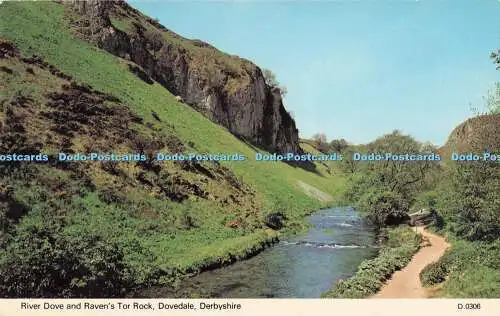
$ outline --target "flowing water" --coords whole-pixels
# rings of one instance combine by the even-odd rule
[[[176,293],[162,292],[161,288],[149,292],[147,296],[170,297],[189,297],[196,296],[216,298],[257,298],[266,297],[289,298],[319,298],[322,293],[326,291],[338,280],[347,278],[353,275],[362,260],[376,255],[375,236],[373,229],[364,223],[360,216],[350,208],[332,208],[321,210],[310,216],[310,222],[312,226],[307,235],[297,236],[283,240],[274,246],[251,258],[220,269],[202,273],[184,282]]]

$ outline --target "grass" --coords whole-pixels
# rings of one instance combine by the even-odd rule
[[[1,34],[17,43],[25,55],[39,54],[65,72],[72,75],[82,82],[86,82],[100,90],[119,97],[152,124],[164,129],[169,125],[183,141],[195,143],[198,152],[239,152],[250,158],[245,163],[235,162],[225,163],[246,181],[259,187],[261,192],[268,192],[273,195],[265,200],[269,206],[281,205],[285,208],[300,209],[316,208],[318,204],[302,194],[296,186],[296,180],[300,179],[333,195],[337,195],[337,182],[282,163],[261,163],[254,161],[255,151],[237,139],[224,128],[210,121],[194,110],[176,102],[173,95],[158,84],[150,85],[143,83],[127,70],[124,64],[116,57],[99,50],[72,36],[61,5],[50,3],[5,3],[1,12],[3,20]],[[149,114],[154,110],[168,125],[157,122]],[[5,19],[9,16],[16,16],[16,19]],[[28,23],[34,20],[38,23]]]
[[[124,32],[129,32],[133,30],[133,25],[131,20],[129,19],[123,19],[115,18],[111,18],[111,22],[113,26],[113,27]]]
[[[375,294],[381,288],[385,281],[389,279],[394,272],[403,268],[409,263],[414,253],[419,249],[420,241],[420,236],[407,227],[400,227],[387,230],[387,242],[375,258],[364,260],[359,266],[355,275],[349,279],[340,281],[331,289],[322,296],[328,298],[364,298]]]
[[[248,221],[262,222],[262,218],[269,212],[279,211],[287,215],[287,231],[299,231],[305,227],[304,216],[313,210],[326,206],[322,202],[308,196],[296,185],[299,180],[337,197],[344,186],[341,175],[334,177],[324,174],[317,174],[282,163],[261,163],[254,161],[256,150],[236,138],[223,127],[212,122],[188,106],[177,102],[172,94],[157,83],[149,85],[138,79],[128,70],[126,62],[73,36],[64,5],[50,2],[8,2],[0,5],[0,36],[15,42],[23,56],[38,55],[78,81],[88,83],[95,89],[117,97],[156,130],[159,138],[178,137],[191,150],[201,152],[237,152],[249,157],[246,162],[225,162],[221,163],[252,189],[256,196],[243,195],[239,203],[220,204],[221,199],[236,190],[226,182],[217,179],[203,186],[213,199],[190,198],[180,203],[158,198],[151,192],[130,182],[115,188],[115,193],[127,197],[131,204],[106,203],[97,192],[84,191],[76,179],[65,172],[56,172],[49,166],[40,165],[37,170],[37,180],[31,183],[16,182],[16,198],[31,209],[15,229],[22,230],[34,222],[42,223],[50,216],[61,213],[67,223],[65,229],[68,234],[99,234],[120,245],[125,254],[125,261],[137,283],[144,283],[158,272],[176,269],[181,272],[200,270],[210,265],[244,258],[277,238],[277,233],[259,228],[227,228],[224,223],[232,218],[246,215]],[[13,91],[21,90],[41,103],[46,101],[45,92],[57,89],[57,83],[45,72],[39,72],[37,81],[29,81],[21,69],[17,69],[15,77],[3,87],[1,98],[10,98]],[[107,186],[116,186],[117,177],[106,174],[95,163],[86,170],[98,191]],[[69,192],[78,192],[77,196],[60,203],[53,201],[53,193],[42,183],[64,183]],[[178,166],[166,163],[161,167],[190,181],[198,181],[200,176],[181,170]],[[80,148],[94,140],[80,135],[75,140],[75,147]],[[121,168],[127,175],[136,175],[138,171],[129,165]],[[184,229],[185,221],[195,220],[195,227]],[[135,126],[138,132],[145,135],[150,132],[142,126]],[[114,21],[120,28],[127,29],[128,25],[122,21]],[[42,126],[32,125],[27,130],[44,130]],[[152,111],[158,113],[161,123],[151,116]],[[9,183],[10,178],[2,178],[2,182]],[[48,146],[47,150],[57,150]]]

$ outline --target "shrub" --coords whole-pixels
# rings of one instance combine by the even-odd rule
[[[438,284],[444,282],[449,271],[448,262],[441,260],[430,264],[423,269],[420,274],[420,280],[424,286],[430,286]]]
[[[125,277],[126,270],[122,261],[123,255],[119,248],[112,243],[103,241],[99,236],[85,235],[76,237],[64,234],[52,227],[43,226],[38,228],[34,224],[16,237],[14,242],[10,244],[6,252],[0,256],[0,296],[5,297],[112,297],[121,296],[128,283]]]

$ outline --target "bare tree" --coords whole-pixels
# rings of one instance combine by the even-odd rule
[[[315,141],[317,149],[318,150],[324,153],[328,152],[329,148],[326,134],[325,134],[321,132],[314,135],[313,136],[313,140]]]

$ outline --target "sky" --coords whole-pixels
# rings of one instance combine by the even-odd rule
[[[482,106],[482,99],[500,78],[500,73],[489,58],[489,54],[500,47],[500,0],[412,1],[408,0],[314,1],[256,1],[188,1],[129,1],[129,3],[146,14],[159,19],[164,26],[185,37],[201,39],[223,51],[251,60],[260,67],[272,70],[281,84],[287,87],[288,93],[284,101],[286,109],[293,113],[301,137],[307,138],[318,132],[324,132],[329,140],[343,138],[353,143],[366,143],[397,128],[419,140],[442,145],[454,127],[472,115],[471,104]]]

